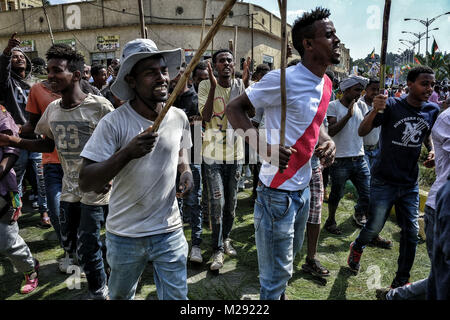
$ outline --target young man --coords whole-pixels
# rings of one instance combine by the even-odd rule
[[[208,193],[212,231],[212,246],[213,252],[211,270],[217,270],[223,267],[224,253],[230,256],[236,256],[237,252],[231,245],[230,233],[233,225],[237,200],[238,184],[242,169],[242,163],[244,159],[243,142],[241,137],[229,136],[227,116],[225,114],[225,108],[226,104],[245,90],[243,81],[231,78],[234,73],[234,58],[231,51],[226,49],[222,49],[215,52],[212,58],[213,65],[218,74],[217,80],[214,75],[210,64],[208,64],[209,80],[202,81],[199,86],[198,98],[199,104],[199,110],[206,125],[205,135],[203,141],[203,156]]]
[[[281,120],[280,71],[276,70],[269,72],[257,83],[247,89],[245,93],[229,103],[226,109],[226,114],[233,127],[244,131],[250,145],[264,160],[259,176],[260,182],[257,189],[258,195],[255,204],[255,235],[258,258],[261,299],[285,299],[285,289],[292,274],[295,255],[301,249],[309,210],[309,184],[311,176],[310,158],[319,139],[319,145],[315,153],[326,163],[332,163],[335,150],[333,142],[325,132],[322,125],[331,95],[332,86],[331,81],[325,74],[326,68],[330,65],[339,63],[339,40],[332,22],[327,18],[331,15],[328,9],[316,8],[295,21],[292,32],[293,47],[301,54],[302,62],[286,70],[287,87],[286,146],[280,146],[279,128]],[[264,108],[266,117],[265,124],[268,145],[263,135],[259,135],[245,112],[254,108]]]
[[[192,73],[193,85],[194,89],[198,94],[198,88],[201,81],[209,79],[208,66],[207,62],[203,61],[200,61],[195,67]]]
[[[106,67],[102,65],[93,65],[91,69],[91,73],[93,80],[93,81],[92,85],[101,91],[107,84],[107,79],[108,77]]]
[[[450,300],[450,273],[449,262],[450,250],[449,252],[450,244],[450,174],[445,183],[438,192],[436,200],[436,217],[434,231],[434,237],[433,241],[434,245],[432,258],[431,271],[428,283],[427,292],[427,298],[430,300]]]
[[[30,89],[37,79],[33,77],[31,73],[32,67],[30,59],[24,53],[20,47],[20,40],[16,38],[16,33],[8,40],[8,44],[0,58],[0,90],[5,91],[5,106],[19,127],[19,136],[26,138],[35,138],[35,133],[28,134],[21,132],[21,127],[28,121],[28,113],[25,111]],[[30,152],[26,150],[21,150],[19,157],[14,166],[15,171],[18,183],[19,196],[23,197],[23,180],[29,166],[33,169],[30,174],[34,176],[37,186],[39,210],[41,217],[40,226],[46,228],[51,227],[50,220],[47,211],[47,203],[44,178],[42,170],[42,154],[38,152]]]
[[[367,79],[359,76],[352,75],[340,83],[340,88],[343,93],[342,99],[331,102],[328,109],[327,118],[329,124],[328,131],[336,145],[336,160],[330,168],[331,186],[331,190],[328,201],[329,215],[324,227],[329,232],[337,235],[341,234],[341,230],[337,227],[335,217],[336,212],[340,200],[344,194],[345,185],[347,180],[351,180],[358,192],[358,199],[353,217],[357,225],[361,226],[366,223],[369,191],[370,175],[369,169],[364,158],[363,140],[358,134],[358,128],[364,117],[363,110],[367,109],[363,102],[358,100],[368,81]]]
[[[407,84],[409,88],[409,95],[405,98],[388,98],[380,94],[374,98],[373,109],[364,119],[360,126],[358,133],[363,137],[375,127],[381,126],[380,143],[380,151],[372,168],[369,208],[369,218],[356,240],[351,243],[349,256],[347,262],[351,270],[357,272],[360,267],[360,259],[364,248],[382,229],[394,204],[398,221],[401,231],[397,274],[390,287],[394,288],[405,285],[408,281],[414,260],[418,238],[418,218],[419,190],[417,181],[418,175],[418,160],[423,142],[429,152],[429,160],[434,159],[434,150],[430,135],[431,129],[435,122],[439,112],[437,104],[427,102],[435,83],[434,71],[430,68],[420,66],[409,71],[407,78]]]
[[[193,174],[194,184],[193,188],[183,200],[182,216],[184,221],[189,221],[191,228],[191,242],[192,246],[189,258],[191,262],[202,263],[203,259],[201,253],[200,245],[202,242],[201,236],[202,232],[202,208],[200,203],[202,195],[201,184],[202,179],[201,166],[202,161],[201,156],[201,151],[202,147],[201,140],[201,136],[202,126],[201,117],[198,110],[198,96],[192,85],[189,89],[187,82],[186,82],[182,92],[177,97],[173,105],[178,108],[184,111],[190,123],[191,137],[193,144],[190,154],[190,168]],[[184,62],[177,76],[170,81],[175,87],[179,80],[185,71],[186,66]],[[195,138],[197,136],[197,142]]]
[[[35,290],[38,285],[38,279],[39,263],[32,255],[28,246],[19,234],[19,229],[17,221],[20,214],[21,205],[15,202],[20,202],[20,198],[18,198],[18,187],[13,166],[20,152],[17,148],[5,147],[0,147],[0,254],[9,258],[18,271],[23,273],[25,278],[19,291],[23,294],[27,294]],[[11,135],[18,137],[18,128],[8,111],[4,107],[0,105],[0,131],[2,134]]]
[[[372,131],[363,137],[364,151],[364,157],[367,164],[369,168],[369,174],[377,155],[378,155],[379,151],[379,139],[381,128],[377,127],[372,129]],[[359,99],[364,103],[360,104],[364,116],[372,110],[374,106],[372,106],[374,97],[379,93],[379,78],[370,78],[368,84],[365,89],[365,95]],[[385,239],[378,235],[374,237],[370,244],[382,248],[389,249],[393,247],[392,241]]]
[[[370,170],[379,151],[379,137],[381,128],[374,128],[371,132],[363,137],[364,151],[364,157],[368,166]],[[359,99],[365,103],[360,106],[368,106],[363,110],[363,116],[373,109],[373,105],[372,107],[374,97],[379,94],[379,79],[375,78],[370,78],[368,83],[365,89],[365,95]]]
[[[107,259],[112,271],[108,283],[111,299],[133,299],[140,276],[150,261],[153,265],[155,282],[159,299],[187,299],[187,276],[186,265],[188,246],[183,232],[182,223],[176,198],[176,188],[175,184],[177,169],[180,173],[180,190],[183,196],[193,188],[193,178],[188,162],[187,149],[191,147],[189,124],[186,114],[177,108],[173,107],[169,109],[156,134],[144,131],[152,126],[168,98],[169,77],[175,77],[181,64],[181,49],[160,52],[153,41],[148,39],[137,39],[127,43],[123,50],[120,71],[111,89],[117,97],[127,102],[101,121],[83,151],[84,164],[80,176],[80,186],[84,191],[100,189],[114,179],[106,224]]]
[[[435,233],[434,229],[436,218],[436,212],[438,204],[436,200],[439,189],[444,186],[447,179],[450,175],[450,109],[445,109],[438,117],[432,129],[432,139],[435,151],[435,159],[425,161],[424,165],[429,168],[435,166],[436,179],[430,189],[425,206],[425,228],[427,252],[431,261],[433,261],[434,239]],[[408,285],[393,289],[387,288],[377,289],[377,296],[379,299],[394,300],[399,300],[425,298],[429,277],[415,282]],[[447,234],[438,235],[438,238],[445,239]],[[433,286],[440,285],[442,277],[439,277],[438,283],[433,284]],[[437,259],[446,255],[439,253]],[[441,247],[441,244],[436,245]]]
[[[108,204],[109,194],[107,188],[95,190],[98,192],[82,192],[79,187],[78,179],[82,160],[80,154],[89,137],[101,118],[108,113],[114,110],[109,101],[102,97],[83,93],[80,87],[80,81],[85,59],[70,47],[66,45],[54,45],[47,51],[48,69],[48,78],[52,91],[60,92],[62,97],[50,103],[37,124],[35,132],[45,136],[44,139],[28,140],[0,134],[0,142],[4,145],[9,145],[32,151],[43,152],[52,152],[56,146],[64,173],[60,207],[60,220],[62,240],[64,248],[70,259],[79,258],[88,282],[89,299],[107,299],[106,276],[102,256],[100,233],[101,226],[104,220],[104,207]]]

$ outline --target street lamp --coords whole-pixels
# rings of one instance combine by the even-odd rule
[[[444,13],[437,16],[431,19],[426,18],[426,20],[424,20],[413,18],[405,18],[404,21],[415,20],[423,24],[426,28],[426,59],[428,63],[428,55],[427,57],[428,51],[428,38],[429,26],[438,18],[444,15],[448,15],[450,14],[450,10],[449,12]]]
[[[404,45],[408,48],[409,51],[411,51],[411,47],[412,49],[411,62],[413,63],[414,48],[417,43],[417,42],[412,41],[404,39],[399,39],[400,43]],[[408,60],[409,62],[409,57],[411,53],[409,52],[408,53]],[[408,43],[411,44],[411,46],[408,45],[407,42]]]
[[[416,33],[408,31],[402,31],[402,33],[408,33],[413,35],[418,38],[418,54],[420,54],[420,41],[422,40],[422,36],[426,34],[426,31],[422,33]],[[435,28],[430,30],[429,31],[439,30],[439,28]]]

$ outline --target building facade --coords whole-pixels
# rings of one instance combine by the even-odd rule
[[[96,63],[109,64],[113,58],[120,58],[121,50],[128,41],[141,37],[137,1],[119,0],[95,0],[93,1],[72,3],[47,7],[47,12],[55,41],[70,44],[84,55],[87,63]],[[281,59],[280,41],[281,23],[280,19],[262,7],[244,2],[236,2],[232,10],[209,46],[205,56],[209,56],[216,50],[229,47],[230,39],[236,48],[236,70],[240,69],[243,59],[253,56],[254,64],[267,63],[273,68],[279,68]],[[186,62],[189,62],[200,45],[203,17],[203,6],[206,2],[206,15],[204,37],[223,6],[224,0],[143,0],[147,37],[154,40],[160,50],[179,48],[184,49]],[[44,58],[46,52],[51,45],[49,28],[42,8],[0,12],[0,47],[4,48],[11,34],[17,32],[25,51],[31,58],[39,56]],[[300,58],[294,49],[294,55],[291,59]],[[288,34],[292,28],[288,25]]]
[[[33,8],[42,7],[42,1],[40,0],[0,0],[0,11],[9,11],[22,9]]]

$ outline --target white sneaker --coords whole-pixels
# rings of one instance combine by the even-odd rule
[[[63,273],[68,273],[67,270],[68,270],[70,266],[75,265],[79,267],[80,269],[80,277],[82,278],[86,278],[86,275],[82,268],[80,267],[75,263],[73,257],[72,259],[68,253],[66,253],[65,257],[59,260],[59,270]]]
[[[231,243],[231,239],[227,238],[229,239],[225,239],[224,242],[223,247],[224,245],[224,250],[225,254],[229,255],[230,256],[235,256],[237,255],[237,251],[232,247]]]
[[[202,255],[201,254],[201,250],[199,246],[192,246],[191,252],[190,255],[190,260],[191,262],[202,263],[203,261]]]
[[[65,256],[65,257],[59,260],[59,270],[63,273],[67,273],[67,270],[69,266],[74,264],[74,262],[73,260],[67,252]]]
[[[216,251],[212,257],[212,259],[213,261],[210,267],[211,270],[217,270],[223,267],[224,257],[222,252],[220,251]]]

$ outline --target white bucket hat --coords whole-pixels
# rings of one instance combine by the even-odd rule
[[[178,74],[182,59],[182,53],[181,48],[171,50],[159,51],[155,43],[149,39],[136,39],[127,43],[124,47],[121,58],[121,63],[118,75],[111,87],[112,93],[120,99],[123,100],[130,100],[135,97],[135,93],[125,80],[125,76],[128,75],[136,63],[141,60],[160,53],[164,58],[168,67],[169,77],[172,79]]]

